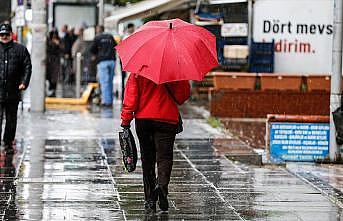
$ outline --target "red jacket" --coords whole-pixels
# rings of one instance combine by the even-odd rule
[[[133,118],[140,119],[148,119],[176,124],[177,125],[179,113],[177,105],[183,104],[190,96],[190,85],[188,81],[181,81],[158,85],[151,81],[143,77],[131,73],[126,84],[122,111],[121,113],[122,125],[129,125]],[[174,99],[169,93],[166,87],[168,87],[170,92],[172,92]]]

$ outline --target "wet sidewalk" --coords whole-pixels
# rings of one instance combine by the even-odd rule
[[[174,151],[174,163],[170,189],[170,214],[157,214],[153,217],[144,217],[143,201],[144,197],[140,161],[135,173],[127,173],[123,169],[119,144],[117,137],[120,129],[119,110],[93,108],[92,110],[48,110],[45,114],[21,113],[18,125],[18,152],[14,157],[12,170],[7,170],[8,164],[3,163],[8,156],[0,155],[0,165],[5,165],[0,171],[0,201],[0,220],[174,220],[342,220],[342,210],[318,190],[282,167],[254,167],[227,160],[224,154],[226,150],[246,146],[243,142],[229,134],[209,126],[198,108],[191,108],[184,116],[184,133],[178,136]],[[222,144],[217,144],[216,139],[226,139]]]
[[[295,162],[282,162],[285,164],[287,171],[293,174],[320,192],[341,208],[343,208],[343,165],[340,163],[336,164],[328,163]],[[221,119],[224,126],[227,129],[240,139],[250,146],[258,149],[262,154],[265,147],[265,133],[266,119],[255,119],[251,118],[245,119],[240,118],[232,119]],[[282,161],[278,161],[279,164]]]
[[[343,164],[326,164],[304,163],[296,163],[288,162],[287,165],[287,169],[292,173],[319,191],[333,202],[339,206],[339,207],[343,208]]]

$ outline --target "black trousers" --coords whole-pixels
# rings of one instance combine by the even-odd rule
[[[139,140],[140,146],[143,175],[144,190],[145,196],[145,200],[155,200],[153,192],[157,184],[167,192],[171,174],[173,162],[173,149],[176,133],[176,125],[167,123],[150,120],[142,120],[136,119],[136,132]],[[157,179],[155,171],[156,162],[157,164]]]
[[[5,129],[3,137],[3,139],[5,146],[11,146],[13,141],[14,141],[16,132],[17,120],[18,101],[14,100],[15,101],[8,101],[0,102],[0,142],[1,144],[2,127],[2,123],[5,115],[6,122],[5,125]]]

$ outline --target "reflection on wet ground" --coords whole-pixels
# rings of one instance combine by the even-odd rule
[[[192,220],[339,220],[341,216],[341,210],[333,205],[317,190],[313,189],[297,178],[289,173],[283,168],[278,167],[264,168],[247,166],[229,161],[224,157],[206,140],[178,140],[174,154],[174,163],[170,188],[170,201],[172,206],[168,215],[169,220],[187,219]],[[113,150],[108,146],[106,152],[114,179],[118,187],[121,208],[125,211],[126,217],[130,220],[140,219],[144,214],[143,202],[144,198],[142,184],[142,178],[140,164],[136,171],[131,174],[124,172],[122,167],[119,147],[115,145]],[[155,219],[162,219],[158,213]]]
[[[2,152],[1,154],[0,152],[0,214],[1,220],[6,220],[15,219],[16,211],[16,207],[15,200],[16,194],[15,177],[16,171],[15,166],[13,163],[14,154],[9,154],[9,155]]]
[[[339,164],[323,164],[305,163],[301,163],[287,162],[287,169],[307,182],[311,185],[319,190],[324,194],[328,196],[331,200],[335,202],[343,208],[343,176],[342,178],[343,170],[343,165]]]
[[[70,111],[48,111],[43,115],[31,113],[20,118],[18,137],[24,138],[18,148],[18,153],[13,158],[13,165],[17,168],[14,183],[16,190],[10,206],[1,206],[15,191],[9,193],[0,189],[1,210],[0,211],[1,219],[38,220],[234,220],[342,220],[341,209],[333,204],[317,190],[290,173],[284,167],[254,167],[227,160],[223,155],[228,148],[235,150],[248,146],[238,139],[228,137],[208,126],[205,119],[184,119],[185,130],[178,138],[174,154],[174,166],[170,188],[170,202],[171,208],[169,214],[158,214],[154,217],[145,217],[143,207],[143,190],[140,160],[137,169],[134,173],[126,173],[123,169],[120,150],[117,139],[120,123],[118,106],[115,106],[113,112],[101,109],[90,112],[77,113]],[[2,163],[4,158],[0,157],[0,166],[7,163]],[[185,114],[191,118],[192,113]],[[1,182],[6,180],[0,177]]]
[[[222,154],[220,146],[212,140],[200,139],[177,139],[174,154],[174,163],[170,188],[170,214],[162,214],[158,213],[152,217],[145,217],[143,205],[144,196],[142,182],[141,165],[139,160],[137,170],[133,173],[128,173],[123,170],[120,148],[116,139],[57,139],[37,140],[33,139],[23,145],[27,148],[18,151],[17,155],[12,158],[2,154],[0,159],[1,189],[0,197],[1,201],[0,212],[2,220],[141,220],[283,220],[341,220],[341,210],[335,206],[319,192],[288,172],[285,168],[277,167],[264,168],[248,166],[227,160]],[[19,175],[15,169],[22,155],[23,159]],[[242,145],[238,142],[224,142],[233,145]]]
[[[0,151],[0,220],[15,220],[17,217],[17,212],[16,199],[17,195],[16,191],[17,181],[19,170],[19,165],[21,164],[22,148],[23,147],[22,142],[17,142],[16,148],[16,152],[13,154],[7,154],[1,146]]]
[[[123,215],[118,203],[118,194],[113,184],[104,155],[99,147],[98,140],[55,140],[32,141],[27,147],[22,167],[23,168],[22,175],[19,179],[17,188],[18,200],[18,215],[20,220],[123,220]]]
[[[343,207],[343,165],[339,164],[317,164],[313,163],[291,162],[287,162],[287,170],[297,176],[305,182],[317,189],[337,204]],[[239,139],[243,141],[250,146],[256,148],[265,148],[265,119],[221,119],[226,128],[235,136],[239,137]],[[276,163],[280,161],[275,160]]]

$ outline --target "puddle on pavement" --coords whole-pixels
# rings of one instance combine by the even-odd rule
[[[16,213],[16,206],[15,202],[16,194],[16,185],[15,181],[16,177],[16,154],[7,154],[2,150],[0,154],[0,217],[3,220],[11,220],[15,219]]]
[[[60,140],[57,139],[53,140],[34,140],[27,147],[23,162],[21,165],[21,176],[14,182],[10,181],[15,184],[14,189],[16,192],[5,193],[0,190],[0,220],[11,220],[15,219],[22,220],[93,220],[123,220],[123,215],[118,203],[117,193],[113,186],[113,182],[109,176],[109,172],[99,144],[100,140],[96,139]],[[0,180],[8,181],[1,175],[9,171],[0,160]]]
[[[301,181],[288,173],[282,168],[265,168],[249,166],[228,160],[217,155],[216,148],[211,147],[212,143],[216,143],[217,148],[219,142],[205,140],[177,140],[177,148],[175,149],[173,170],[169,192],[170,201],[174,205],[170,208],[168,219],[173,220],[181,219],[206,220],[296,220],[305,219],[309,215],[307,211],[311,211],[323,220],[337,220],[337,217],[341,217],[341,210],[333,205],[317,191],[312,189]],[[140,169],[132,174],[128,174],[122,171],[118,171],[118,164],[115,172],[114,180],[119,184],[118,190],[122,199],[120,203],[126,214],[128,219],[137,219],[144,216],[144,210],[143,206],[144,198],[142,182],[137,175],[141,173]],[[238,142],[231,142],[230,145],[243,146]]]

